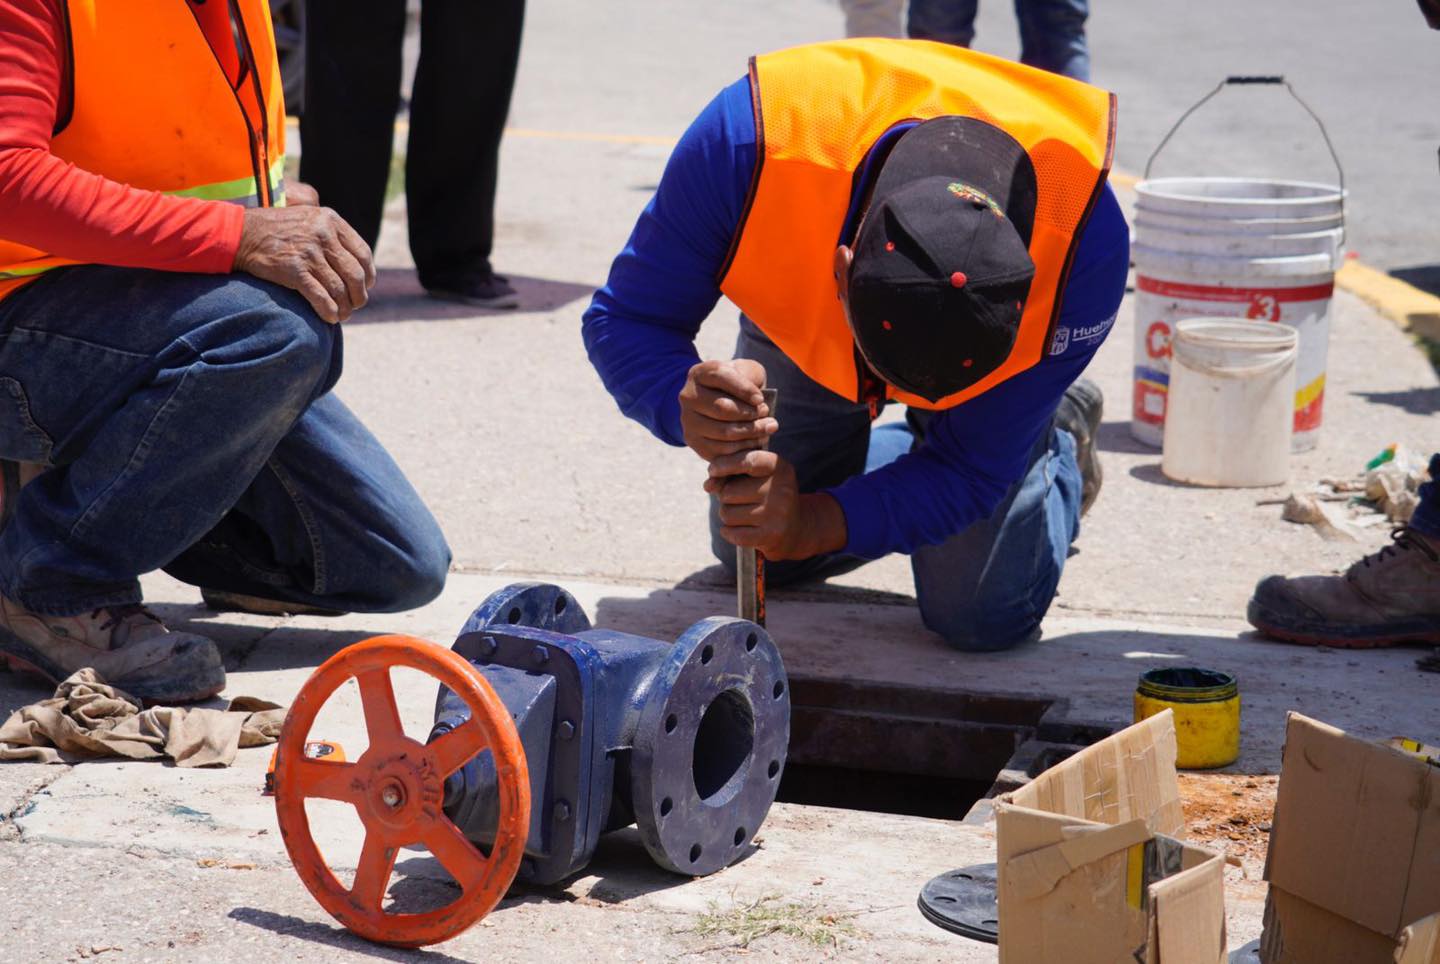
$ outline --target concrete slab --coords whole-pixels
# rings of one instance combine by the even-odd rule
[[[684,933],[762,900],[762,907],[814,908],[816,918],[835,917],[845,958],[899,960],[992,960],[994,951],[950,937],[925,922],[913,905],[920,886],[937,873],[994,858],[991,826],[779,804],[759,834],[759,846],[747,859],[717,876],[688,883],[653,867],[633,830],[609,836],[589,869],[559,888],[529,894],[568,928],[571,902],[618,911],[609,924],[596,924],[596,939],[620,926]],[[268,750],[243,751],[231,769],[196,771],[146,763],[97,761],[76,767],[34,768],[60,777],[28,797],[13,821],[25,848],[61,846],[127,865],[136,859],[166,870],[150,884],[211,921],[189,936],[185,954],[200,957],[211,939],[233,940],[231,921],[293,929],[343,946],[319,909],[290,885],[261,888],[254,906],[213,907],[193,894],[194,883],[225,871],[235,879],[292,877],[271,804],[260,792]],[[1025,690],[1065,683],[1079,715],[1122,721],[1138,664],[1148,660],[1189,657],[1200,647],[1251,645],[1183,628],[1135,634],[1104,620],[1065,620],[1055,637],[1013,654],[963,659],[938,646],[908,606],[776,597],[771,624],[792,672],[960,684],[980,692],[1014,692],[1018,680],[1042,681]],[[231,671],[227,697],[243,693],[289,702],[315,664],[344,643],[381,632],[405,632],[448,643],[469,611],[506,579],[459,573],[436,604],[400,617],[290,618],[216,617],[193,603],[194,591],[162,576],[146,578],[147,595],[178,625],[198,632],[246,621],[265,636]],[[573,582],[567,584],[598,624],[665,637],[730,605],[728,594]],[[1277,722],[1285,694],[1296,694],[1301,701],[1333,699],[1334,682],[1311,663],[1297,668],[1292,690],[1258,693],[1247,710],[1247,763],[1256,768],[1278,760],[1278,746],[1262,732]],[[363,833],[352,811],[339,804],[311,810],[312,826],[322,851],[345,881],[357,858]],[[353,759],[365,744],[356,695],[342,688],[310,735],[339,741]],[[407,732],[422,738],[429,725],[435,684],[417,674],[395,672],[395,686]],[[1233,932],[1237,939],[1258,935],[1262,893],[1244,881],[1261,868],[1255,863],[1234,871]],[[393,893],[445,875],[422,850],[402,856]],[[535,920],[501,913],[481,933],[487,942],[510,925],[533,933]],[[39,697],[44,691],[14,677],[4,680],[11,699]],[[1254,646],[1258,666],[1279,665],[1292,651]],[[1418,699],[1396,675],[1395,705]],[[289,945],[265,939],[266,954]],[[692,946],[686,938],[670,949],[677,954]],[[784,941],[764,946],[787,956]]]

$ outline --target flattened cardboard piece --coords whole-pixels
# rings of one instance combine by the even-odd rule
[[[1340,940],[1365,960],[1388,961],[1403,927],[1440,910],[1440,769],[1390,747],[1350,737],[1334,727],[1290,713],[1266,873],[1273,899],[1267,903],[1266,927],[1278,930],[1274,938],[1262,941],[1263,961],[1344,961],[1361,959],[1330,955]],[[1385,956],[1379,957],[1382,942],[1347,933],[1358,926],[1385,940]],[[1332,942],[1313,942],[1303,932],[1319,930],[1331,935]],[[1302,944],[1321,957],[1293,955]]]
[[[1393,964],[1396,944],[1394,938],[1377,933],[1343,917],[1324,910],[1272,886],[1266,900],[1259,960],[1270,964]]]
[[[1394,959],[1397,964],[1440,964],[1440,914],[1432,915],[1406,927],[1402,932]]]
[[[1145,819],[1153,832],[1183,837],[1184,829],[1175,764],[1176,746],[1173,713],[1167,710],[1119,732],[1071,756],[1004,797],[1014,805],[1109,824],[1119,824],[1134,819]]]
[[[1180,826],[1173,718],[1168,710],[1088,748],[996,802],[1001,964],[1110,964],[1128,960],[1143,964],[1217,964],[1224,956],[1223,859],[1212,853],[1154,833],[1159,823],[1168,828]],[[1114,817],[1115,826],[1085,816],[1096,813]]]
[[[1150,885],[1151,900],[1155,906],[1156,940],[1151,943],[1158,948],[1158,964],[1195,961],[1222,962],[1227,958],[1223,878],[1224,874],[1224,859],[1197,848],[1188,847],[1183,851],[1184,867],[1181,873],[1166,878]]]

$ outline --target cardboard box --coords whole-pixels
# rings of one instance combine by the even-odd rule
[[[1406,927],[1402,932],[1395,958],[1396,964],[1440,964],[1440,914],[1435,914]]]
[[[1270,882],[1260,959],[1268,964],[1393,964],[1404,928],[1440,910],[1440,768],[1391,747],[1356,739],[1331,726],[1290,713],[1265,877]]]
[[[1116,964],[1216,964],[1226,958],[1222,857],[1176,839],[1184,830],[1175,764],[1176,750],[1173,715],[1167,710],[1075,754],[1023,787],[999,798],[996,803],[1000,954],[1001,964]]]

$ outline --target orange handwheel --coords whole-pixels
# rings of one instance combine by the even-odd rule
[[[369,639],[340,651],[319,667],[302,688],[288,714],[280,737],[276,767],[276,808],[281,833],[297,873],[320,904],[349,929],[372,941],[411,947],[446,941],[486,915],[507,892],[522,859],[529,826],[530,791],[526,760],[511,715],[488,684],[455,652],[413,637],[394,635]],[[398,665],[424,672],[462,698],[472,711],[469,721],[426,745],[407,736],[402,728],[388,671]],[[494,844],[487,857],[448,819],[442,808],[445,778],[486,748],[493,754],[499,798]],[[387,913],[382,906],[398,849],[415,844],[426,846],[460,886],[462,895],[443,907],[421,913]],[[318,712],[341,684],[354,677],[358,684],[369,741],[368,750],[352,764],[308,759],[303,747]],[[352,888],[345,888],[327,866],[313,839],[304,802],[314,796],[354,805],[366,832]]]

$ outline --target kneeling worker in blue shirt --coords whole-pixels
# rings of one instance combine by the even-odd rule
[[[962,650],[1001,650],[1037,636],[1080,522],[1101,481],[1092,443],[1102,404],[1097,387],[1077,379],[1110,329],[1123,295],[1128,264],[1128,229],[1106,180],[1113,146],[1114,97],[1089,85],[960,48],[920,41],[864,39],[798,47],[754,58],[747,77],[721,91],[679,141],[656,192],[583,318],[589,357],[622,410],[671,445],[687,445],[708,462],[715,553],[733,567],[735,544],[763,552],[771,585],[832,575],[897,550],[910,554],[924,623]],[[700,361],[694,336],[722,293],[742,309],[735,359]],[[871,425],[889,401],[906,405],[906,421]],[[778,418],[763,403],[761,387],[779,388]]]

